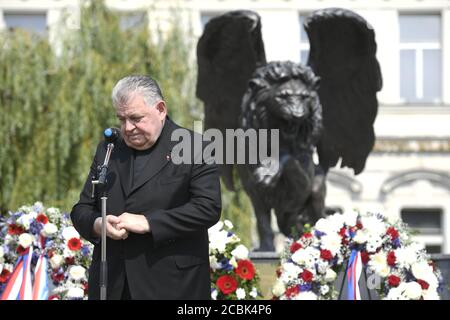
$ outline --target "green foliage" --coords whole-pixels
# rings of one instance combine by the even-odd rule
[[[103,128],[110,126],[118,126],[110,96],[112,88],[119,79],[129,74],[149,74],[159,82],[168,107],[169,114],[178,124],[192,129],[194,120],[200,120],[203,108],[201,102],[195,98],[196,63],[193,59],[193,38],[190,31],[183,30],[180,25],[181,20],[174,11],[168,28],[149,31],[147,20],[129,29],[122,29],[120,23],[121,16],[107,9],[101,1],[92,1],[89,6],[81,7],[80,30],[68,30],[62,26],[58,28],[57,41],[51,44],[46,37],[32,35],[21,30],[0,34],[0,212],[19,207],[24,203],[39,201],[58,207],[65,211],[69,210],[77,200],[87,174],[97,144],[101,139]],[[223,192],[223,217],[232,221],[236,226],[236,231],[246,245],[250,246],[251,205],[242,188],[238,186],[238,193]]]
[[[222,215],[221,220],[230,220],[234,226],[234,231],[240,238],[243,244],[248,248],[252,248],[252,234],[251,236],[253,211],[251,202],[244,190],[239,180],[235,169],[234,172],[235,191],[228,191],[223,183],[222,186]]]
[[[168,105],[170,114],[174,120],[182,125],[191,124],[201,105],[194,105],[194,76],[189,64],[191,48],[190,36],[181,29],[175,17],[169,30],[150,33],[146,21],[131,29],[121,29],[119,14],[111,12],[99,1],[93,1],[90,6],[83,7],[81,13],[80,30],[60,31],[58,44],[50,44],[48,39],[20,31],[3,34],[1,39],[0,64],[0,142],[3,146],[0,150],[0,208],[4,210],[37,200],[69,210],[77,199],[103,128],[118,125],[112,105],[110,96],[113,85],[122,77],[131,74],[149,74],[159,82]]]

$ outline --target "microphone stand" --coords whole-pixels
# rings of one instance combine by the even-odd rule
[[[107,181],[106,178],[108,166],[111,154],[114,147],[114,143],[108,143],[107,148],[105,159],[103,164],[97,168],[98,172],[98,180],[92,180],[92,198],[96,197],[95,196],[95,188],[96,184],[99,188],[101,193],[101,212],[102,216],[101,237],[101,254],[100,277],[100,300],[106,300],[107,294],[107,271],[106,248],[106,210],[107,198],[106,185]]]

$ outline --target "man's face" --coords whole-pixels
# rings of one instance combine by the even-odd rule
[[[162,130],[165,117],[167,113],[164,101],[160,100],[152,106],[146,105],[143,96],[139,93],[134,93],[126,103],[121,105],[116,108],[117,116],[121,125],[121,132],[125,142],[131,148],[138,150],[144,150],[150,148],[157,140]]]

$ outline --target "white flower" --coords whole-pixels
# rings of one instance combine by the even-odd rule
[[[396,261],[400,267],[408,267],[417,261],[417,254],[412,246],[407,246],[409,247],[404,247],[396,249],[395,251]]]
[[[291,257],[292,261],[293,261],[299,265],[303,265],[309,268],[313,266],[315,262],[319,259],[320,255],[320,251],[312,247],[305,247],[307,248],[297,250]]]
[[[339,234],[335,233],[331,234],[329,234],[322,237],[322,241],[321,248],[324,249],[331,251],[332,254],[335,255],[338,253],[341,247],[341,243],[342,239]]]
[[[278,279],[275,284],[273,288],[272,287],[272,292],[274,296],[279,297],[283,295],[286,290],[284,283],[280,280]]]
[[[375,216],[362,216],[361,218],[361,222],[363,226],[368,232],[370,234],[374,236],[381,236],[385,234],[387,228],[384,222]]]
[[[425,281],[433,288],[437,288],[438,286],[438,280],[434,273],[433,272],[433,268],[425,261],[415,262],[411,267],[411,270],[413,274],[416,279],[420,279]]]
[[[354,238],[353,239],[356,243],[361,244],[366,243],[368,238],[366,233],[364,231],[360,230],[358,230],[355,234]]]
[[[224,220],[224,222],[225,226],[229,229],[232,229],[233,227],[233,226],[232,222],[228,220]]]
[[[32,210],[38,213],[40,213],[44,211],[44,207],[42,202],[38,201],[36,202],[35,202],[32,208]]]
[[[236,291],[236,295],[238,300],[240,300],[245,299],[246,295],[246,293],[244,289],[242,288],[238,288]]]
[[[222,230],[224,223],[222,221],[218,221],[217,223],[208,229],[208,233],[210,234],[218,232]]]
[[[63,252],[63,257],[66,258],[71,258],[75,256],[76,254],[76,252],[71,250],[70,249],[66,247]]]
[[[19,244],[25,249],[29,247],[33,242],[34,241],[34,237],[31,234],[27,233],[22,233],[19,237]]]
[[[422,293],[422,289],[419,283],[415,282],[409,282],[405,284],[404,288],[406,297],[413,300],[417,300],[421,297]]]
[[[307,291],[305,292],[301,292],[297,295],[295,296],[293,300],[317,300],[317,295],[315,294],[311,291]]]
[[[218,291],[215,289],[211,292],[211,297],[213,300],[217,300]]]
[[[52,269],[58,269],[61,265],[63,262],[63,258],[62,256],[58,254],[55,254],[51,257],[50,262]]]
[[[9,234],[7,234],[4,239],[6,245],[10,244],[13,240],[13,237]]]
[[[386,253],[382,252],[378,252],[378,253],[371,255],[370,261],[369,262],[369,266],[373,268],[374,271],[383,277],[387,277],[389,274],[390,269],[388,265],[387,264],[387,257]]]
[[[340,229],[342,226],[343,222],[341,220],[335,219],[330,218],[335,216],[332,216],[328,218],[327,219],[323,218],[317,221],[316,226],[315,224],[315,229],[326,234],[330,234],[337,233]]]
[[[369,253],[373,253],[376,252],[377,249],[382,246],[382,238],[377,235],[378,236],[370,235],[369,235],[367,239],[367,243],[366,248]]]
[[[0,246],[0,258],[3,258],[4,254],[4,250],[2,246]]]
[[[292,263],[288,262],[286,264],[285,262],[282,266],[283,272],[282,270],[281,278],[284,282],[288,282],[297,279],[300,272],[302,272],[302,269],[298,266]]]
[[[326,273],[324,278],[326,282],[332,282],[336,279],[337,275],[332,269],[328,269],[326,272]]]
[[[254,286],[249,294],[250,296],[256,299],[258,295],[257,287],[256,289]]]
[[[18,224],[22,225],[25,229],[29,229],[30,225],[36,217],[37,216],[35,212],[33,212],[29,214],[25,214],[21,216],[17,219]]]
[[[329,286],[327,285],[323,285],[322,287],[321,285],[320,292],[323,296],[324,295],[328,293],[329,291]]]
[[[50,215],[56,215],[60,212],[59,211],[57,208],[51,207],[47,209],[47,213]]]
[[[422,295],[424,300],[440,300],[440,298],[436,290],[430,288],[427,290],[422,291]]]
[[[221,268],[221,264],[218,263],[216,256],[212,255],[210,255],[209,258],[210,263],[210,267],[214,270],[219,269]]]
[[[343,214],[344,223],[348,226],[352,227],[356,225],[357,221],[358,213],[355,211],[348,211]]]
[[[237,259],[247,259],[248,257],[249,252],[247,248],[244,245],[240,244],[235,249],[231,251],[231,254]]]
[[[82,299],[84,296],[84,290],[81,288],[77,287],[73,287],[69,289],[67,293],[67,297],[70,299]]]
[[[55,224],[48,222],[50,223],[45,224],[44,227],[41,232],[43,236],[47,237],[51,236],[57,232],[58,230],[57,226]]]
[[[210,247],[211,249],[215,249],[220,253],[224,253],[225,251],[226,245],[228,242],[228,235],[227,231],[222,230],[222,231],[215,232],[211,234],[210,235]]]
[[[78,281],[82,280],[86,278],[86,270],[85,268],[81,266],[75,265],[76,266],[72,266],[69,270],[69,274],[72,279],[76,281]]]
[[[80,236],[79,234],[73,226],[69,226],[71,227],[66,227],[62,232],[62,234],[63,238],[67,241],[73,238],[80,238]]]
[[[388,294],[385,299],[386,300],[406,300],[406,298],[403,294],[402,296],[402,291],[400,287],[396,287],[398,288],[391,288],[388,293]]]
[[[324,274],[328,270],[329,266],[328,262],[327,262],[323,260],[319,260],[317,264],[317,270],[320,274]]]

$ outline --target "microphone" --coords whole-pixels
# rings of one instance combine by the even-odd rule
[[[112,127],[104,130],[104,137],[106,142],[109,143],[115,143],[116,141],[120,136],[120,130],[117,128]]]

